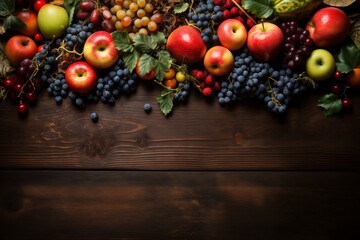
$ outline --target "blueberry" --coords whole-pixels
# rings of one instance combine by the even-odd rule
[[[94,112],[90,114],[90,117],[93,122],[98,122],[99,118],[98,114],[95,112]]]
[[[149,103],[145,103],[144,106],[144,110],[146,113],[150,113],[152,111],[152,107]]]

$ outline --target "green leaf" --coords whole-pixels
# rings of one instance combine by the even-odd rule
[[[183,13],[184,12],[188,9],[189,5],[189,4],[185,2],[182,2],[180,3],[176,5],[175,5],[174,9],[174,13],[177,14]]]
[[[272,1],[270,0],[243,0],[242,3],[242,7],[244,8],[253,14],[258,18],[264,19],[269,17],[274,13],[274,9],[272,7]]]
[[[342,109],[342,103],[341,99],[335,94],[332,93],[328,94],[327,94],[321,97],[318,102],[318,106],[324,108],[325,114],[325,116],[330,116],[340,112]]]
[[[162,51],[157,52],[156,56],[157,56],[159,62],[163,63],[166,66],[167,70],[169,69],[174,60],[171,56],[169,52],[165,50],[160,50]]]
[[[6,18],[4,22],[4,27],[6,30],[9,29],[16,31],[22,29],[26,27],[26,25],[21,19],[16,16],[12,15],[11,15],[7,17]]]
[[[360,64],[360,49],[359,49],[353,44],[349,44],[342,46],[340,50],[336,53],[334,55],[336,63],[337,70],[343,72],[343,73],[347,73],[351,72],[354,68]]]
[[[166,39],[165,35],[161,32],[159,31],[155,31],[157,32],[153,32],[150,36],[152,38],[153,38],[157,45],[158,46],[160,46],[166,43]]]
[[[3,17],[10,15],[15,9],[15,0],[1,0],[0,3],[0,16],[4,16]]]
[[[167,89],[163,89],[165,90],[162,90],[161,95],[156,98],[157,102],[159,103],[161,112],[166,116],[172,111],[173,107],[173,101],[171,95],[171,90]]]
[[[139,51],[134,50],[133,52],[126,52],[122,54],[122,58],[126,67],[127,67],[130,72],[133,72],[134,68],[135,69],[137,62],[138,59],[140,58],[141,54]]]
[[[147,54],[143,54],[140,58],[139,71],[141,75],[145,75],[149,73],[152,69],[154,69],[156,64],[156,60],[151,56]]]
[[[141,52],[144,53],[149,53],[154,50],[157,46],[156,40],[153,38],[147,35],[141,34],[136,34],[133,39],[133,43],[135,48]]]
[[[155,65],[156,77],[158,80],[162,80],[165,74],[169,69],[171,66],[173,62],[173,60],[168,52],[164,50],[160,50],[162,51],[157,52],[156,58],[157,57],[156,63]]]
[[[68,12],[69,18],[69,24],[71,24],[71,22],[72,22],[75,11],[75,9],[77,9],[81,0],[65,0],[63,5],[67,12]]]
[[[132,52],[134,49],[133,44],[132,46],[131,40],[127,32],[123,31],[115,31],[111,33],[115,47],[121,52],[123,53],[126,52]]]

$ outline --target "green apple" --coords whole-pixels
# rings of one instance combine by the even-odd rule
[[[306,72],[309,77],[316,81],[323,81],[328,79],[332,76],[334,72],[336,67],[335,60],[332,54],[328,51],[324,49],[317,49],[311,52],[311,54],[307,60],[306,65]]]
[[[64,34],[69,24],[69,17],[67,11],[62,7],[57,5],[51,4],[46,4],[42,7],[41,7],[38,13],[38,26],[41,33],[45,38],[50,40],[54,38],[58,38]]]

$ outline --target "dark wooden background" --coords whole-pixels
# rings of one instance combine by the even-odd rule
[[[101,103],[87,106],[85,110],[79,111],[67,100],[59,107],[45,92],[25,120],[16,115],[15,106],[6,102],[0,103],[0,239],[14,239],[252,239],[360,239],[360,195],[359,191],[360,181],[360,94],[352,95],[353,110],[333,117],[325,117],[321,109],[316,106],[321,93],[313,92],[292,106],[285,115],[279,116],[267,111],[261,103],[247,102],[228,108],[223,108],[193,92],[188,105],[177,107],[171,117],[165,118],[160,112],[154,97],[161,91],[156,87],[150,88],[140,85],[136,94],[128,98],[122,98],[112,107]],[[154,111],[150,114],[143,113],[143,105],[147,102],[152,104]],[[98,123],[93,123],[90,119],[91,112],[98,112],[100,119]]]

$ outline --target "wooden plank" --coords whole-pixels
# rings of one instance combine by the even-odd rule
[[[344,239],[357,239],[360,235],[358,216],[360,212],[359,202],[360,198],[359,186],[360,174],[356,172],[214,172],[114,171],[0,171],[0,228],[1,238],[6,240],[25,239],[47,240],[66,239],[225,239],[313,239],[321,240]]]
[[[320,93],[315,93],[305,97],[291,107],[286,115],[280,116],[268,112],[261,103],[243,103],[233,107],[223,108],[216,102],[207,101],[194,91],[187,106],[178,106],[171,117],[165,118],[160,112],[154,96],[160,93],[158,88],[140,85],[136,94],[129,98],[121,98],[114,107],[101,104],[90,105],[83,111],[79,111],[66,100],[62,106],[57,106],[51,98],[43,94],[37,106],[33,108],[27,119],[19,119],[12,104],[4,103],[0,104],[0,150],[1,154],[0,169],[100,169],[203,170],[314,170],[360,170],[360,139],[360,96],[352,96],[354,108],[351,112],[332,117],[324,117],[322,110],[316,106]],[[143,105],[147,102],[151,103],[154,109],[150,115],[144,114]],[[95,111],[100,115],[100,121],[96,124],[90,120],[90,113]]]

